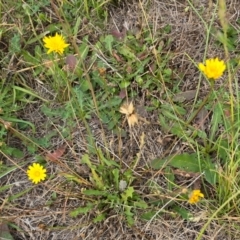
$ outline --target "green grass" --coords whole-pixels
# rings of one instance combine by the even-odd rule
[[[192,68],[180,73],[173,63],[177,53],[172,50],[171,27],[167,22],[158,32],[154,32],[154,24],[148,21],[146,8],[141,4],[143,27],[135,33],[130,31],[118,33],[110,32],[105,28],[110,18],[108,7],[124,4],[119,1],[42,1],[38,3],[27,1],[12,6],[1,2],[1,19],[7,19],[8,24],[2,24],[0,32],[2,76],[0,102],[0,142],[1,146],[0,177],[0,196],[4,200],[1,207],[5,217],[0,217],[0,222],[11,224],[12,229],[22,230],[11,217],[10,211],[13,206],[19,206],[23,197],[33,198],[30,192],[41,187],[47,196],[44,202],[50,209],[62,201],[65,205],[64,215],[76,219],[87,216],[88,224],[97,224],[105,221],[114,214],[131,228],[140,220],[146,225],[143,231],[148,229],[155,219],[184,219],[191,222],[199,206],[207,213],[195,238],[202,239],[205,232],[213,221],[220,225],[225,225],[228,219],[237,218],[236,223],[229,224],[234,229],[238,229],[240,197],[239,154],[240,108],[238,75],[239,69],[239,61],[237,45],[239,30],[227,23],[225,0],[219,0],[219,4],[214,5],[214,14],[207,20],[203,18],[201,10],[188,1],[186,10],[196,14],[198,20],[205,28],[204,52],[200,59],[186,53]],[[220,59],[224,59],[227,68],[221,80],[211,82],[198,69],[198,63],[210,58],[208,52],[210,47],[218,49]],[[47,54],[42,40],[45,35],[52,35],[57,32],[63,35],[69,45],[62,57],[56,54]],[[40,163],[47,169],[48,176],[45,182],[33,186],[27,179],[26,169],[33,161]],[[153,131],[144,130],[155,126],[161,131],[163,151],[157,156],[148,152],[149,141],[148,134],[155,136]],[[195,207],[188,204],[189,195],[193,189],[200,189],[205,196]],[[193,71],[195,79],[191,91],[184,90],[184,74]],[[133,102],[134,110],[124,115],[119,110],[125,102]],[[18,191],[12,191],[15,183],[14,179],[24,179],[24,186]],[[138,119],[138,124],[132,127],[127,126],[133,113]],[[139,104],[145,110],[147,117],[138,110]],[[74,70],[68,69],[72,67],[66,57],[74,61]],[[63,227],[59,225],[48,229],[55,230]],[[64,228],[72,230],[78,226],[67,226]],[[28,115],[36,106],[38,110],[33,114]],[[78,204],[68,204],[73,198]],[[18,24],[13,16],[19,16]],[[220,21],[220,26],[216,27],[215,22]],[[160,175],[163,182],[156,180]],[[8,15],[3,14],[10,11]]]

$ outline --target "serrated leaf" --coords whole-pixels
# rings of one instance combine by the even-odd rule
[[[9,49],[10,52],[15,53],[19,53],[21,50],[21,44],[20,42],[21,38],[19,33],[15,34],[14,35],[10,40]]]
[[[105,214],[101,213],[103,214],[100,214],[93,219],[93,222],[96,223],[101,222],[106,219],[106,218]]]
[[[119,180],[119,169],[113,169],[112,172],[113,177],[115,186],[116,187],[118,188]]]
[[[80,214],[85,214],[89,212],[89,211],[93,209],[94,205],[95,204],[87,204],[87,206],[85,207],[80,207],[70,212],[69,215],[72,217],[76,217]]]
[[[132,198],[134,192],[134,188],[132,187],[128,187],[121,195],[122,198],[124,202],[127,202],[128,200],[128,198]]]

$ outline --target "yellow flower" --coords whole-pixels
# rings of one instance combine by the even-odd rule
[[[66,43],[62,35],[60,35],[57,33],[56,32],[55,36],[49,36],[48,38],[46,35],[43,39],[44,45],[47,49],[48,48],[47,54],[51,54],[49,53],[54,52],[61,54],[63,54],[64,49],[70,45]]]
[[[203,63],[199,63],[199,68],[209,79],[213,79],[215,80],[221,77],[226,68],[226,66],[223,60],[219,60],[218,58],[212,59],[208,59],[207,58],[205,66]]]
[[[42,166],[38,163],[33,163],[33,165],[28,167],[27,173],[29,180],[30,180],[34,183],[36,184],[41,181],[44,180],[45,180],[46,176],[46,169],[42,168],[44,167]]]
[[[204,198],[203,192],[202,194],[200,190],[193,190],[189,196],[189,200],[187,201],[191,204],[194,204],[198,202],[199,202],[200,198]]]

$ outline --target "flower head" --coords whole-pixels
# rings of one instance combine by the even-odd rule
[[[61,54],[63,54],[64,49],[70,45],[66,43],[62,35],[60,35],[57,33],[56,32],[55,36],[49,36],[48,38],[46,35],[43,39],[44,45],[47,49],[48,48],[47,54],[51,54],[49,53],[54,52]]]
[[[207,58],[205,66],[203,63],[199,63],[199,68],[209,79],[213,79],[215,80],[221,77],[226,68],[226,66],[223,60],[219,60],[218,58],[211,58],[213,59],[208,59]]]
[[[204,194],[203,193],[202,194],[200,190],[193,190],[189,196],[189,198],[188,202],[191,204],[197,204],[195,203],[199,202],[200,198],[204,198]]]
[[[135,112],[135,110],[132,102],[128,103],[130,104],[127,103],[123,104],[120,108],[120,113],[125,114],[127,118],[128,124],[131,127],[135,125],[136,124],[138,124],[138,116]]]
[[[38,163],[33,163],[33,165],[29,166],[28,171],[27,169],[27,173],[29,180],[30,180],[34,183],[36,184],[41,181],[44,180],[45,180],[46,176],[46,169],[42,168],[44,167],[42,166]]]

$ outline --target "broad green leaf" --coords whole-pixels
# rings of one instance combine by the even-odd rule
[[[73,31],[74,37],[76,38],[79,31],[79,29],[81,22],[82,18],[80,17],[78,17],[75,24]]]
[[[85,60],[86,56],[87,57],[89,50],[89,45],[85,42],[84,42],[80,45],[79,49],[81,60]]]
[[[211,156],[207,156],[205,159],[203,169],[205,174],[204,175],[205,179],[211,184],[215,186],[218,181],[218,173],[216,167],[214,163],[212,163],[212,161],[210,157]]]
[[[108,35],[103,39],[105,40],[103,40],[105,44],[105,48],[111,53],[112,53],[112,45],[114,41],[114,39],[112,35]]]
[[[190,154],[188,153],[184,153],[182,154],[176,155],[172,155],[164,159],[154,159],[151,164],[154,169],[158,169],[165,168],[166,166],[170,166],[189,172],[200,172],[200,168],[198,159],[198,155],[195,153]]]
[[[119,85],[120,89],[124,89],[128,87],[131,83],[132,82],[128,81],[124,80],[126,81],[121,81],[121,83]]]
[[[146,209],[148,206],[146,202],[142,200],[138,199],[140,200],[138,200],[134,202],[134,206],[142,209]]]
[[[24,50],[22,50],[22,53],[21,53],[24,59],[24,61],[28,63],[29,64],[36,65],[40,64],[40,63],[39,59],[33,56],[28,52]]]
[[[192,214],[186,209],[176,205],[175,207],[174,205],[174,209],[173,207],[174,211],[175,211],[179,214],[180,214],[183,219],[190,220],[188,219],[192,217]]]
[[[206,169],[204,172],[204,176],[207,181],[212,185],[216,185],[216,184],[218,181],[218,172],[217,174],[216,170],[212,169]]]

